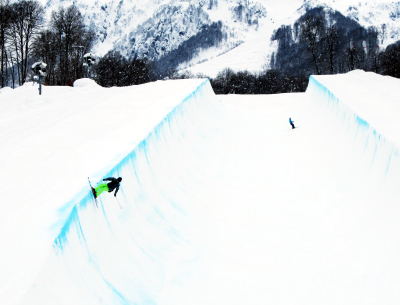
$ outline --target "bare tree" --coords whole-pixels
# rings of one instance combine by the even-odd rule
[[[15,67],[13,55],[11,50],[9,50],[7,58],[7,60],[10,64],[11,74],[12,88],[15,88],[16,83],[15,76]]]
[[[84,54],[90,52],[96,37],[95,33],[91,30],[87,31],[85,30],[83,34],[80,37],[79,41],[76,42],[76,45],[72,46],[73,52],[72,50],[71,65],[73,69],[74,80],[83,77],[85,73],[83,63],[83,58]]]
[[[334,74],[334,60],[335,48],[338,38],[338,34],[335,25],[330,22],[329,21],[325,29],[325,35],[326,45],[329,57],[329,64],[330,74]]]
[[[305,42],[308,46],[312,54],[313,60],[315,65],[316,71],[319,76],[320,70],[318,66],[318,57],[317,53],[318,49],[318,43],[323,35],[324,25],[324,17],[317,15],[319,16],[306,15],[300,22],[299,36],[301,41]]]
[[[87,52],[93,42],[94,36],[92,33],[90,36],[90,42],[85,42],[88,38],[85,28],[82,15],[76,6],[73,5],[66,9],[61,7],[58,11],[53,11],[51,18],[51,29],[56,34],[59,59],[59,76],[61,84],[65,85],[74,78],[73,72],[74,70],[72,66],[73,62],[73,58],[82,55],[81,53]],[[84,42],[87,45],[83,45]]]
[[[379,69],[379,57],[380,53],[379,46],[379,38],[380,34],[378,29],[374,26],[370,26],[367,30],[367,33],[365,41],[365,47],[367,55],[367,59],[365,63],[365,69],[374,71],[377,73]]]
[[[26,81],[28,70],[29,59],[32,49],[32,43],[44,24],[44,10],[38,1],[27,1],[23,0],[12,4],[13,20],[11,31],[14,48],[17,56],[16,60],[17,60],[19,80],[20,85]]]
[[[43,30],[45,31],[40,32],[38,36],[35,40],[33,47],[33,56],[38,60],[44,61],[47,65],[47,70],[46,83],[51,85],[55,85],[58,81],[56,72],[56,68],[58,63],[57,48],[57,42],[56,35],[52,31],[48,30]]]
[[[386,37],[387,29],[387,25],[385,24],[381,24],[381,29],[379,35],[381,39],[381,44],[383,44],[384,40]]]
[[[345,50],[347,64],[350,71],[356,69],[357,65],[361,60],[360,59],[364,54],[363,48],[359,43],[355,42],[352,40],[350,40],[348,45],[346,49]]]
[[[33,46],[33,55],[36,60],[42,60],[47,63],[47,72],[46,83],[52,85],[66,85],[72,82],[76,79],[83,77],[85,72],[83,65],[83,55],[90,52],[96,37],[94,31],[90,30],[86,30],[85,26],[83,22],[83,18],[77,7],[73,5],[67,8],[60,7],[59,9],[52,12],[50,23],[48,28],[40,32],[35,39]]]
[[[6,45],[7,41],[7,34],[9,29],[11,25],[11,8],[8,0],[0,0],[0,67],[1,75],[0,86],[3,87],[6,85],[7,78],[7,49]]]

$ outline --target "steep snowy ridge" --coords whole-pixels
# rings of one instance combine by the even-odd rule
[[[195,126],[201,126],[205,120],[217,121],[220,104],[213,93],[210,83],[206,80],[174,109],[167,116],[136,148],[110,171],[105,176],[123,176],[123,186],[118,196],[122,210],[112,195],[98,197],[99,209],[94,206],[92,195],[89,191],[84,198],[76,198],[71,202],[77,202],[64,226],[54,242],[54,253],[51,253],[34,286],[20,304],[96,304],[100,303],[113,304],[158,304],[165,288],[165,279],[180,281],[187,277],[190,268],[195,268],[197,261],[202,260],[201,237],[196,235],[200,227],[205,226],[201,222],[202,207],[192,205],[194,194],[188,194],[182,186],[195,183],[186,173],[194,164],[184,156],[197,151],[196,147],[203,145],[207,135],[212,138],[213,126],[205,124],[201,133],[194,132]],[[189,134],[197,137],[191,137],[186,151],[176,151],[169,148],[188,140]],[[189,266],[188,271],[181,266]],[[204,169],[211,165],[204,164]]]
[[[389,130],[386,135],[385,129],[380,129],[379,111],[384,112],[384,120],[387,122],[395,119],[397,104],[389,110],[384,104],[388,99],[381,95],[379,97],[380,101],[373,100],[375,106],[379,101],[383,104],[382,109],[376,108],[375,114],[373,109],[368,109],[368,102],[365,98],[360,97],[364,104],[362,108],[356,104],[354,100],[350,100],[342,92],[334,93],[335,86],[327,86],[323,83],[332,79],[332,76],[311,76],[308,85],[307,92],[315,102],[318,108],[322,109],[330,113],[330,120],[325,124],[334,124],[342,134],[355,141],[358,154],[370,162],[372,170],[379,176],[386,177],[386,181],[394,186],[400,184],[400,139],[397,135],[399,130]],[[356,91],[356,78],[361,78],[361,82],[365,74],[374,77],[373,73],[365,73],[361,71],[355,71],[341,77],[344,82],[353,79],[351,83]],[[391,87],[391,90],[396,90],[396,87]],[[364,84],[364,96],[366,86]],[[394,92],[386,92],[390,95]],[[365,109],[370,110],[369,114]],[[394,81],[399,81],[391,78]]]
[[[75,88],[57,86],[45,87],[41,96],[38,95],[37,85],[27,84],[16,89],[1,90],[1,112],[0,123],[2,127],[0,136],[2,144],[1,155],[1,174],[5,181],[1,185],[1,192],[10,196],[1,200],[1,216],[0,243],[6,245],[1,252],[0,267],[0,304],[13,304],[25,294],[25,290],[31,286],[46,259],[54,239],[59,233],[76,202],[70,202],[74,198],[82,199],[88,192],[87,176],[95,183],[101,178],[139,144],[159,122],[200,85],[203,80],[194,80],[159,82],[120,88],[101,88],[91,80],[82,79],[75,82]],[[20,186],[26,186],[22,192]]]

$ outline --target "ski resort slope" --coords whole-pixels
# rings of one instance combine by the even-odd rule
[[[360,71],[355,71],[344,75],[328,76],[312,76],[306,93],[256,96],[215,96],[208,80],[186,80],[159,82],[124,88],[101,88],[86,80],[77,81],[74,88],[45,87],[43,97],[35,96],[31,86],[0,92],[2,134],[0,139],[8,151],[1,150],[2,195],[0,304],[164,304],[398,304],[400,297],[400,204],[399,128],[393,123],[399,103],[399,80]],[[123,177],[117,199],[110,193],[102,194],[96,209],[87,184],[87,175],[96,183],[107,176]],[[292,130],[288,121],[290,116],[298,128]]]

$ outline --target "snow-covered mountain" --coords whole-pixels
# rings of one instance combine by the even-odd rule
[[[156,59],[163,58],[181,71],[188,70],[193,73],[202,73],[212,77],[228,66],[235,70],[259,71],[267,67],[270,55],[275,49],[275,45],[269,41],[273,31],[284,24],[291,24],[309,8],[323,6],[334,9],[355,20],[365,27],[375,26],[384,32],[381,42],[383,47],[400,39],[400,2],[381,0],[371,0],[364,2],[353,0],[257,0],[151,0],[147,1],[133,0],[42,0],[48,14],[60,6],[68,6],[74,4],[79,8],[89,26],[93,28],[97,34],[98,39],[94,52],[98,55],[103,55],[114,47],[128,57],[135,56]]]

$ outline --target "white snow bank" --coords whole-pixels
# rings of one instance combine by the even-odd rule
[[[13,91],[13,89],[9,87],[2,87],[4,88],[0,88],[0,94],[5,94],[9,93]]]
[[[99,87],[99,86],[94,80],[87,78],[77,79],[73,84],[73,87],[82,87],[95,86]]]

